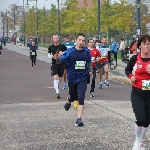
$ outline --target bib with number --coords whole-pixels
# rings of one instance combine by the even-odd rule
[[[142,90],[150,90],[150,80],[142,80]]]
[[[99,51],[100,49],[101,58],[106,58],[108,53],[109,50],[110,52],[110,48],[100,48]]]
[[[75,68],[76,69],[85,69],[85,67],[86,61],[76,61]]]
[[[32,52],[32,55],[35,55],[35,52]]]
[[[91,57],[91,61],[94,62],[95,62],[95,57]]]

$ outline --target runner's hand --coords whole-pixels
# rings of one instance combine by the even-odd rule
[[[90,76],[91,79],[93,76],[92,72],[89,72]]]
[[[137,80],[135,76],[132,76],[130,79],[133,84],[136,80]]]
[[[146,66],[146,70],[150,75],[150,65],[148,65]]]

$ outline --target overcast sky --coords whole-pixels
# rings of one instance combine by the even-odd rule
[[[4,10],[9,9],[8,7],[12,4],[14,4],[22,6],[23,4],[23,0],[4,0],[3,1],[0,5],[0,11],[6,11]],[[57,0],[46,0],[48,1],[44,0],[38,0],[38,8],[42,9],[44,5],[46,8],[46,9],[50,9],[50,5],[53,4],[57,5]],[[35,2],[35,0],[31,0],[33,1],[28,3],[32,6],[34,6]],[[28,0],[24,0],[26,6],[27,1]],[[113,2],[114,0],[111,1]],[[0,0],[1,2],[2,0]],[[119,0],[115,0],[117,1]],[[61,0],[60,1],[61,3]]]
[[[3,1],[0,5],[0,11],[3,11],[10,8],[7,8],[12,4],[14,4],[22,6],[23,4],[23,0],[4,0]],[[40,0],[36,1],[38,2],[38,8],[43,8],[44,5],[46,8],[46,9],[50,9],[50,5],[53,4],[57,5],[55,4],[57,4],[57,0],[46,0],[48,1],[44,0]],[[35,0],[31,0],[33,1],[28,3],[32,6],[34,6],[35,2]],[[28,0],[24,0],[26,6],[27,1]],[[0,0],[1,2],[2,0]]]

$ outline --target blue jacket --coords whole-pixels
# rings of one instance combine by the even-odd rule
[[[66,63],[67,73],[68,82],[73,83],[77,83],[81,82],[86,81],[89,75],[88,66],[87,68],[87,63],[90,63],[91,62],[91,58],[89,49],[85,47],[84,46],[82,50],[78,50],[74,47],[71,48],[67,49],[61,57],[61,61]]]
[[[111,51],[114,52],[118,52],[118,47],[117,42],[114,41],[112,44],[112,46]]]

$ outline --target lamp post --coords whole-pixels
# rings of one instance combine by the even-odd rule
[[[26,41],[25,34],[25,11],[24,6],[25,8],[24,4],[24,0],[23,1],[23,20],[24,24],[23,22],[24,26],[23,24],[23,30],[24,42],[24,47],[25,45],[25,39]]]
[[[98,37],[100,40],[100,0],[97,0],[98,8]]]
[[[16,35],[17,37],[16,32],[16,23],[15,25],[16,19],[16,5],[14,5],[14,45],[16,45],[16,37],[17,39]]]
[[[37,0],[29,0],[32,1],[36,1],[36,34],[37,44],[36,42],[38,48],[38,11],[37,4]],[[30,7],[28,3],[28,0],[27,1],[26,7],[29,8]]]
[[[137,40],[138,38],[139,37],[141,33],[141,29],[140,18],[140,1],[142,0],[136,0],[136,31],[137,29],[136,36]]]
[[[6,29],[7,27],[6,31],[7,29],[7,40],[8,38],[8,13],[6,8],[6,20],[7,24]],[[8,40],[7,41],[8,43]]]
[[[61,37],[60,24],[60,2],[61,1],[57,0],[58,4],[58,33],[59,39]]]

